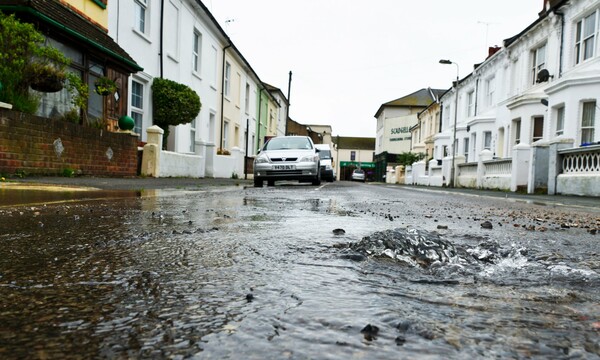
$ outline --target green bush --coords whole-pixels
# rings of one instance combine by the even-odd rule
[[[406,166],[411,165],[416,162],[422,160],[425,156],[425,154],[420,153],[404,152],[402,153],[397,155],[397,159],[396,160],[398,164]]]
[[[169,126],[175,126],[189,123],[195,119],[199,113],[201,108],[201,104],[199,96],[194,90],[187,86],[168,79],[154,78],[152,86],[154,113],[154,123],[164,130],[164,147],[166,147],[166,139],[168,138]]]

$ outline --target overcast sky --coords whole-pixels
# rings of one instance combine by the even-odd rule
[[[537,19],[544,0],[281,0],[203,0],[262,81],[280,88],[287,96],[289,71],[293,72],[290,100],[290,117],[301,124],[327,124],[332,126],[334,135],[366,137],[374,137],[376,133],[376,120],[374,116],[380,105],[426,87],[448,89],[456,76],[456,66],[439,64],[439,59],[449,59],[459,64],[460,79],[472,72],[473,64],[482,62],[486,58],[488,46],[502,45],[502,40],[517,34]]]

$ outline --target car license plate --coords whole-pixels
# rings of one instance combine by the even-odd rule
[[[273,165],[273,170],[294,170],[296,169],[295,165]]]

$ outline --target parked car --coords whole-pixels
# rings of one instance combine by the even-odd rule
[[[321,174],[321,178],[329,182],[333,182],[335,179],[335,174],[333,166],[333,159],[331,149],[329,144],[315,144],[315,146],[319,151]]]
[[[296,180],[300,182],[312,182],[313,186],[321,184],[320,160],[317,149],[310,138],[306,136],[282,136],[271,138],[262,148],[254,160],[254,187],[262,187],[265,179],[269,186],[273,186],[277,180]]]
[[[355,169],[352,174],[351,176],[351,180],[354,181],[358,181],[365,182],[366,180],[366,175],[363,169]]]

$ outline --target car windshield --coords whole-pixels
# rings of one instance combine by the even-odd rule
[[[364,173],[364,171],[360,169],[357,169],[353,171],[355,172],[353,173],[362,174]]]
[[[298,137],[282,137],[280,138],[274,138],[270,139],[264,147],[264,150],[278,150],[301,149],[312,149],[312,146],[308,138]]]
[[[320,150],[319,155],[320,159],[329,159],[331,158],[331,154],[329,150]]]

